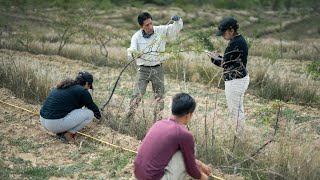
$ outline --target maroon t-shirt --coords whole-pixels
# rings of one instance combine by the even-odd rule
[[[139,148],[134,164],[134,172],[137,179],[142,180],[155,180],[163,178],[165,168],[175,152],[179,150],[182,152],[187,171],[190,176],[198,180],[202,176],[197,166],[195,160],[195,154],[194,150],[195,144],[194,139],[191,133],[186,129],[184,125],[173,119],[165,119],[156,122],[149,130],[142,142]]]

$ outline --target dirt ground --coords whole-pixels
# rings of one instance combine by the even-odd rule
[[[21,158],[25,161],[30,161],[29,165],[32,167],[53,165],[60,166],[65,166],[77,164],[78,159],[70,158],[70,155],[78,152],[82,149],[81,145],[66,144],[57,139],[54,134],[52,134],[43,129],[39,121],[39,117],[23,110],[0,103],[0,116],[1,156],[1,161],[0,166],[12,169],[17,168],[18,165],[6,159],[9,157]],[[85,128],[81,132],[110,143],[136,151],[137,148],[140,142],[133,138],[116,132],[100,123],[94,122]],[[7,89],[0,89],[1,100],[11,104],[31,110],[35,112],[39,112],[39,105],[32,105],[14,97]],[[79,135],[78,139],[82,144],[94,142],[95,143],[90,145],[95,146],[96,152],[84,154],[84,156],[79,157],[83,160],[88,159],[88,163],[98,155],[100,151],[113,149],[111,147],[102,143],[97,143],[92,139]],[[127,177],[132,175],[132,163],[128,163],[128,169],[124,168],[121,174]],[[10,175],[10,178],[16,179],[15,177],[19,179],[19,175]],[[28,147],[24,147],[23,143],[31,143]],[[85,172],[85,174],[98,174],[95,172]],[[122,151],[116,151],[114,152],[122,153]],[[77,179],[76,174],[73,178]],[[131,152],[125,152],[129,154]]]

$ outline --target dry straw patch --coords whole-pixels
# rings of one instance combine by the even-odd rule
[[[0,77],[2,82],[6,82],[0,86],[10,89],[21,98],[25,98],[39,103],[43,101],[46,96],[48,91],[51,87],[50,81],[47,77],[46,72],[42,69],[40,63],[34,62],[30,59],[26,58],[22,61],[17,60],[17,57],[13,56],[12,52],[2,51],[1,54],[2,54],[0,63],[1,65]]]
[[[250,50],[250,54],[256,56],[260,56],[273,59],[274,61],[282,59],[289,59],[306,61],[307,60],[312,60],[316,59],[319,52],[316,47],[319,47],[319,43],[317,41],[311,42],[308,40],[302,40],[298,42],[296,41],[281,40],[270,38],[267,39],[254,39]]]

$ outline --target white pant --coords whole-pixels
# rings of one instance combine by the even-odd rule
[[[185,165],[183,156],[181,152],[182,151],[177,151],[172,157],[165,169],[165,173],[161,180],[182,180],[186,178],[187,173]]]
[[[65,132],[67,131],[71,133],[75,133],[83,128],[89,123],[93,120],[94,114],[92,110],[86,109],[76,109],[67,114],[64,118],[56,119],[44,119],[44,118],[40,116],[40,120],[43,127],[49,131],[55,133],[60,133]]]
[[[230,81],[225,81],[225,93],[227,101],[228,108],[233,120],[234,120],[237,126],[236,127],[236,133],[240,133],[244,130],[245,126],[245,121],[246,117],[245,116],[243,103],[244,99],[244,94],[248,87],[250,79],[248,75],[243,78],[239,79],[234,79]]]

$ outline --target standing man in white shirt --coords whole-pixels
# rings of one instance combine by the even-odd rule
[[[176,15],[171,17],[173,24],[162,25],[158,26],[153,26],[152,17],[148,12],[144,12],[139,14],[137,19],[141,29],[134,34],[131,39],[131,44],[127,51],[129,59],[134,58],[138,67],[137,72],[137,78],[134,92],[132,98],[130,102],[130,108],[129,112],[126,117],[126,122],[124,123],[128,123],[134,118],[135,111],[139,104],[141,100],[143,95],[145,94],[147,85],[151,81],[156,102],[157,100],[156,106],[154,110],[154,122],[161,118],[161,112],[164,107],[163,97],[164,99],[164,76],[163,67],[161,63],[164,59],[164,54],[166,42],[168,38],[174,38],[177,34],[183,27],[183,22],[181,18]]]

